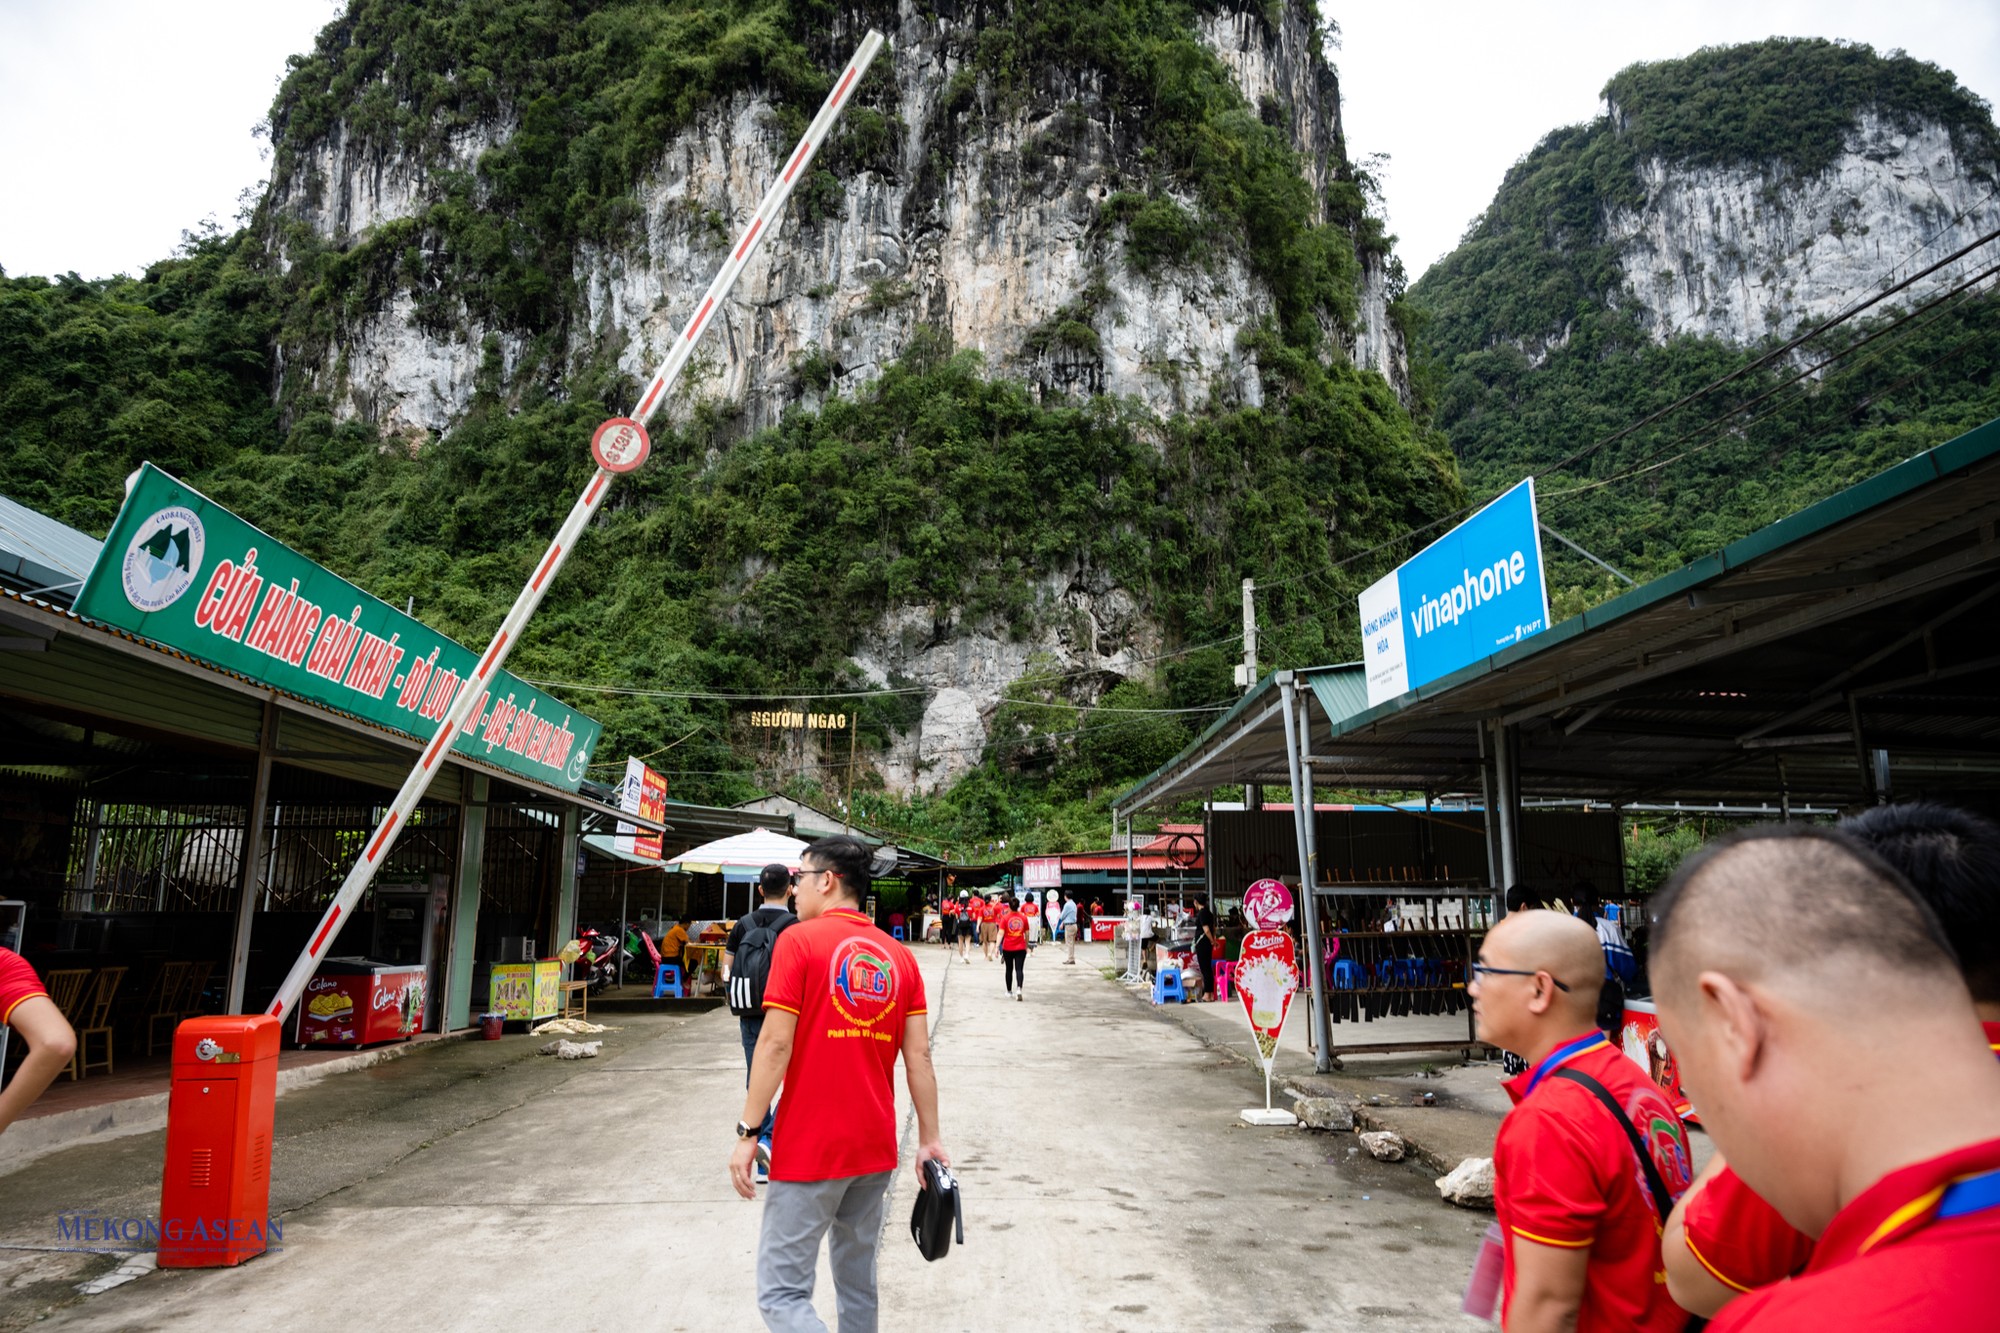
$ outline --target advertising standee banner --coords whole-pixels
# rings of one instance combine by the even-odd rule
[[[622,811],[656,821],[663,821],[668,785],[665,776],[651,769],[637,758],[628,758],[626,774],[619,788],[619,806]],[[624,854],[659,861],[663,853],[663,838],[661,834],[643,831],[638,825],[620,822],[617,826],[614,842],[615,849]]]
[[[1550,624],[1533,478],[1525,480],[1363,592],[1358,600],[1368,701],[1372,707],[1448,674],[1546,629]]]
[[[197,491],[147,464],[138,474],[74,606],[77,613],[186,652],[191,656],[385,726],[421,741],[429,739],[478,663],[474,653],[295,552]],[[453,750],[567,791],[580,787],[602,729],[597,722],[502,670],[453,742]]]

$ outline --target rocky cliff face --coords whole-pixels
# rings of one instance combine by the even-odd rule
[[[1863,112],[1842,153],[1826,170],[1808,176],[1739,167],[1699,168],[1653,158],[1639,164],[1645,203],[1609,212],[1604,229],[1617,250],[1627,291],[1649,333],[1659,341],[1686,334],[1716,337],[1742,346],[1819,322],[1886,285],[1923,269],[2000,225],[2000,197],[1958,157],[1948,131],[1932,122],[1909,130],[1873,112]],[[1989,262],[1976,253],[1924,278],[1895,300],[1903,305],[1958,283]]]
[[[1274,300],[1232,241],[1218,236],[1207,260],[1148,271],[1128,258],[1126,233],[1102,208],[1116,192],[1158,190],[1141,155],[1143,131],[1090,67],[1042,72],[1030,97],[1003,98],[974,75],[975,9],[903,2],[862,100],[888,127],[872,148],[821,160],[839,171],[839,189],[801,189],[721,311],[665,410],[674,417],[707,403],[750,432],[864,384],[901,356],[920,327],[944,331],[955,346],[980,351],[992,373],[1025,381],[1044,397],[1109,395],[1136,400],[1157,414],[1260,403],[1262,382],[1242,338],[1270,316]],[[413,288],[409,260],[359,304],[350,297],[328,341],[279,350],[286,386],[325,395],[337,417],[364,419],[418,448],[464,416],[478,382],[518,388],[524,366],[579,365],[608,354],[637,382],[651,376],[795,139],[766,94],[748,88],[712,102],[666,144],[633,192],[635,222],[623,243],[579,248],[570,274],[577,300],[555,352],[515,330],[486,327],[447,291]],[[969,623],[951,606],[895,606],[862,632],[853,660],[871,681],[931,687],[922,721],[876,760],[891,790],[939,789],[979,762],[1002,693],[1038,659],[1071,676],[1078,699],[1145,669],[1162,638],[1136,599],[1094,570],[1049,571],[1033,591],[1030,624]],[[504,117],[460,134],[420,163],[340,126],[293,151],[294,171],[273,183],[270,215],[307,228],[320,245],[347,250],[397,220],[420,216],[516,130]],[[1302,0],[1272,6],[1225,0],[1199,18],[1199,33],[1264,123],[1288,131],[1324,223],[1328,189],[1345,168],[1336,81]],[[1386,308],[1395,295],[1384,256],[1363,257],[1354,327],[1328,329],[1339,351],[1407,394],[1407,356]]]
[[[1269,294],[1226,248],[1212,264],[1146,276],[1125,260],[1122,230],[1100,220],[1100,205],[1120,188],[1135,188],[1135,134],[1086,68],[1018,113],[988,99],[969,106],[949,95],[971,45],[969,22],[904,2],[889,50],[869,77],[894,82],[891,146],[847,178],[831,216],[805,219],[799,199],[742,279],[678,392],[678,411],[704,400],[738,411],[747,430],[774,423],[786,407],[858,386],[899,356],[919,324],[947,330],[955,345],[982,351],[995,372],[1024,378],[1046,393],[1128,395],[1160,413],[1259,400],[1258,377],[1238,338],[1270,309]],[[636,195],[644,219],[629,245],[580,253],[573,275],[586,303],[569,332],[571,358],[615,347],[620,368],[639,380],[651,374],[792,142],[763,96],[746,91],[710,107],[668,144]],[[523,350],[520,337],[464,319],[448,329],[420,318],[411,292],[400,288],[345,322],[324,354],[289,356],[285,374],[332,399],[338,412],[414,436],[445,431],[462,415],[489,344],[510,372]],[[428,204],[441,171],[469,169],[511,126],[493,123],[458,137],[442,160],[422,167],[338,130],[298,154],[299,170],[272,186],[275,214],[305,222],[321,240],[339,247]],[[1202,18],[1201,36],[1235,75],[1251,107],[1289,127],[1317,199],[1342,163],[1337,84],[1300,9],[1288,4],[1274,28],[1260,6],[1219,10]],[[1406,385],[1406,354],[1385,310],[1392,295],[1381,259],[1365,263],[1356,334],[1339,338],[1353,362]]]

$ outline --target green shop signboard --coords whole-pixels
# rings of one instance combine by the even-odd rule
[[[475,654],[291,550],[193,489],[147,464],[138,475],[74,607],[80,613],[277,687],[427,741],[478,663]],[[601,732],[601,725],[502,670],[453,743],[454,750],[568,791],[578,789]]]

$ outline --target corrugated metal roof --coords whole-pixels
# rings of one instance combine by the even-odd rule
[[[1344,719],[1367,711],[1366,668],[1358,662],[1330,668],[1316,669],[1306,679],[1325,714],[1337,727]]]
[[[1345,667],[1296,672],[1321,705],[1306,744],[1318,783],[1386,790],[1477,790],[1480,726],[1495,719],[1517,729],[1523,793],[1641,799],[1685,796],[1849,800],[1862,790],[1865,750],[1892,752],[1898,792],[2000,787],[2000,704],[1987,603],[2000,604],[2000,421],[1996,420],[1885,470],[1721,549],[1461,670],[1372,708],[1351,701]],[[1288,781],[1276,678],[1268,677],[1192,744],[1112,802],[1118,814],[1229,783]]]
[[[72,601],[103,547],[99,540],[0,495],[0,578],[24,591],[65,604]]]

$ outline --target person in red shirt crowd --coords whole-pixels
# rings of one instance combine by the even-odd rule
[[[1002,903],[1002,912],[998,920],[999,946],[1004,965],[1006,989],[1018,1002],[1024,1001],[1025,964],[1032,928],[1031,919],[1010,896]]]
[[[1782,825],[1747,830],[1715,842],[1685,861],[1654,900],[1651,968],[1660,1023],[1709,1132],[1737,1175],[1798,1231],[1818,1238],[1803,1275],[1732,1299],[1711,1324],[1713,1333],[2000,1329],[1988,1278],[2000,1265],[2000,1067],[1975,1024],[1972,998],[1932,915],[1899,873],[1856,841],[1825,827]],[[1893,1129],[1867,1112],[1894,1107]]]
[[[918,1124],[918,1145],[912,1164],[922,1188],[924,1162],[950,1163],[939,1132],[937,1086],[929,1045],[925,990],[913,953],[872,924],[860,909],[869,886],[870,852],[853,838],[832,836],[804,849],[796,887],[797,923],[777,937],[765,989],[765,1015],[729,1167],[735,1190],[747,1200],[756,1197],[752,1175],[758,1126],[783,1084],[757,1259],[758,1306],[771,1330],[826,1330],[810,1303],[821,1239],[831,1234],[828,1248],[841,1330],[873,1330],[877,1325],[876,1253],[882,1233],[886,1191],[898,1157],[893,1074],[899,1050]]]
[[[981,904],[981,934],[983,953],[988,961],[993,961],[997,955],[999,939],[999,921],[1005,910],[1000,893],[994,893]]]
[[[2000,1056],[2000,827],[1977,816],[1932,801],[1873,807],[1838,826],[1901,873],[1932,912],[1959,962],[1990,1049]],[[1802,1273],[1812,1255],[1813,1242],[1752,1191],[1718,1154],[1676,1209],[1663,1240],[1670,1291],[1679,1304],[1699,1315],[1712,1316],[1737,1295]]]
[[[1680,1332],[1688,1318],[1665,1293],[1658,1225],[1673,1200],[1654,1197],[1684,1191],[1691,1173],[1684,1129],[1665,1095],[1596,1028],[1595,1015],[1606,966],[1594,929],[1564,913],[1536,910],[1511,913],[1494,926],[1481,945],[1470,991],[1480,1039],[1525,1057],[1529,1069],[1504,1085],[1514,1105],[1502,1123],[1495,1146],[1496,1209],[1504,1243],[1502,1324],[1507,1333],[1540,1330]],[[1637,1156],[1643,1144],[1652,1170]]]
[[[4,1132],[46,1089],[74,1057],[76,1035],[27,961],[9,950],[0,947],[0,1025],[11,1027],[27,1043],[28,1051],[12,1079],[0,1093],[0,1132]]]
[[[960,918],[960,900],[946,893],[939,904],[940,922],[940,937],[948,956],[958,944],[958,930]]]

